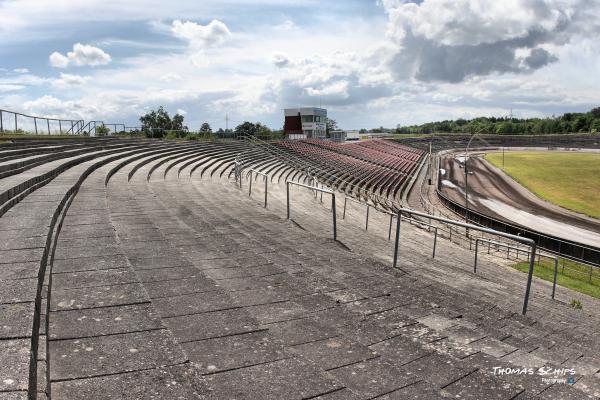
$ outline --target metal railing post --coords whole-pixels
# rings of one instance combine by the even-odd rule
[[[524,315],[526,314],[528,303],[530,293],[533,274],[535,261],[535,256],[537,248],[536,243],[532,241],[531,246],[531,255],[529,264],[529,268],[526,288],[522,313]]]
[[[391,233],[393,218],[394,214],[390,213],[390,219],[388,233],[388,241],[392,240],[391,239]]]
[[[370,206],[367,204],[366,216],[365,229],[367,232],[368,230],[369,214]]]
[[[251,197],[252,183],[253,178],[252,173],[252,171],[250,171],[249,189],[249,197]]]
[[[336,208],[335,195],[332,191],[331,195],[332,197],[332,204],[333,224],[333,232],[334,240],[337,240],[337,232],[336,213]],[[321,192],[321,196],[322,194],[324,192]]]
[[[476,239],[475,242],[475,248],[474,263],[473,272],[476,273],[477,271],[478,254],[479,240],[480,239]]]
[[[394,251],[393,264],[393,268],[396,268],[398,255],[400,237],[401,219],[401,213],[399,210],[397,216],[396,230],[395,239]]]
[[[286,189],[287,207],[287,219],[290,219],[290,193],[289,191],[290,181],[286,182]]]
[[[3,121],[2,110],[0,110],[0,133],[4,133],[3,125]]]
[[[556,286],[557,282],[558,264],[558,257],[554,257],[554,275],[553,282],[552,295],[552,299],[556,298],[555,297]]]
[[[437,239],[438,233],[438,229],[436,226],[434,229],[434,236],[433,249],[432,258],[435,258],[436,251]]]
[[[345,219],[346,209],[347,203],[347,199],[345,196],[344,201],[343,215],[342,219]]]
[[[38,134],[37,119],[38,118],[34,117],[34,126],[36,136]]]
[[[267,208],[267,204],[268,190],[268,179],[266,175],[264,176],[265,188],[264,203],[264,207]]]

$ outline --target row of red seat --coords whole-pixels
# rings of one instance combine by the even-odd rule
[[[316,176],[339,189],[359,196],[365,190],[383,197],[396,197],[408,177],[412,173],[423,154],[422,150],[414,149],[391,142],[380,140],[373,140],[365,142],[374,142],[364,145],[362,143],[342,144],[319,140],[312,139],[303,141],[280,141],[277,146],[295,157],[303,159],[307,165],[314,166]]]

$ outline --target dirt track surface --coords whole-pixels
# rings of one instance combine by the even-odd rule
[[[600,247],[600,221],[562,208],[541,199],[523,187],[503,172],[486,161],[479,154],[470,156],[468,163],[468,186],[469,208],[492,217],[512,223],[550,235],[596,247]],[[465,204],[465,175],[463,165],[463,157],[452,154],[447,154],[440,159],[440,169],[441,191],[451,199],[461,204]]]

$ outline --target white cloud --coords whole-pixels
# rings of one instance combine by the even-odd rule
[[[231,35],[231,33],[225,24],[218,20],[213,20],[206,25],[201,25],[194,22],[188,21],[183,22],[179,20],[173,21],[171,30],[175,37],[185,40],[193,47],[202,48],[220,45],[228,39]]]
[[[290,31],[296,29],[298,29],[297,25],[291,20],[285,20],[284,22],[278,25],[276,25],[273,27],[275,30],[282,31]]]
[[[381,0],[389,19],[388,36],[398,47],[390,63],[397,79],[415,79],[426,82],[461,82],[470,77],[501,73],[528,74],[558,61],[558,57],[549,51],[553,45],[561,46],[579,38],[585,38],[600,34],[600,22],[592,16],[600,13],[600,3],[596,0],[557,0],[507,1],[485,0],[427,0],[417,3],[398,0]]]
[[[84,76],[76,75],[72,74],[60,73],[60,78],[52,81],[52,85],[58,88],[65,88],[83,85],[92,79],[88,76]]]
[[[12,92],[21,90],[25,88],[27,86],[21,85],[10,84],[4,83],[0,83],[0,93]]]
[[[65,56],[61,54],[58,52],[53,52],[49,57],[50,65],[56,68],[65,68],[67,67],[69,63],[69,59]]]
[[[183,116],[187,115],[187,111],[183,109],[179,108],[176,110],[176,114],[179,114]]]
[[[60,68],[65,68],[70,65],[81,66],[96,66],[108,64],[111,60],[111,56],[98,47],[77,43],[73,45],[73,51],[68,52],[66,56],[58,52],[53,52],[49,58],[50,63],[53,67]]]
[[[29,73],[29,69],[25,68],[17,68],[12,70],[14,71],[12,72],[23,74]]]
[[[183,78],[178,74],[170,72],[165,74],[160,77],[160,81],[167,83],[171,83],[174,82],[179,81]]]
[[[285,54],[281,53],[274,53],[271,58],[272,61],[274,65],[280,68],[282,68],[288,65],[290,61],[288,57]]]

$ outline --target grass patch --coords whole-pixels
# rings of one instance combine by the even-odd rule
[[[550,152],[505,152],[505,172],[531,191],[541,198],[565,208],[600,219],[600,197],[597,192],[600,187],[600,153]],[[490,153],[485,155],[486,159],[497,167],[502,168],[502,153]]]
[[[582,264],[563,259],[559,259],[559,264],[557,278],[557,285],[568,288],[595,298],[600,298],[600,268],[592,268],[592,276],[590,282],[590,267]],[[543,258],[539,264],[536,263],[534,269],[534,276],[553,283],[554,271],[554,260],[546,259]],[[529,266],[529,262],[520,262],[511,266],[522,272],[528,273]]]

